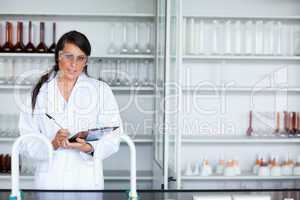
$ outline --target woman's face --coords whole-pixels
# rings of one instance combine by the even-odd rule
[[[79,48],[75,45],[71,43],[66,43],[64,46],[63,50],[59,52],[59,59],[58,64],[61,75],[61,79],[62,78],[73,81],[76,80],[83,70],[86,64],[87,60],[87,55]]]

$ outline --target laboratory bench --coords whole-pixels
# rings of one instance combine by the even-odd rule
[[[266,190],[139,190],[138,192],[139,200],[296,200],[300,199],[300,189],[282,189],[276,190],[268,189]],[[119,200],[128,199],[127,191],[123,190],[111,190],[91,191],[83,190],[79,191],[65,190],[22,190],[22,200],[36,200],[34,199],[43,200],[59,199],[64,200],[100,200],[98,199],[107,200]],[[11,192],[10,190],[0,190],[0,199],[4,200],[8,199]]]

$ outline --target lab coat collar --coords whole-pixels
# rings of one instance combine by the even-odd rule
[[[53,72],[50,76],[50,80],[47,85],[48,86],[43,88],[43,89],[47,95],[47,97],[46,99],[48,100],[47,107],[50,108],[54,109],[52,112],[58,112],[64,110],[65,105],[67,104],[59,92],[58,89],[57,83],[59,75],[59,70],[57,74],[56,74]],[[75,91],[78,86],[79,85],[84,82],[88,77],[83,71],[79,76],[74,86],[72,93]],[[71,95],[69,101],[71,98],[72,94]],[[48,112],[51,112],[51,111],[48,110]],[[59,99],[62,98],[61,100]]]

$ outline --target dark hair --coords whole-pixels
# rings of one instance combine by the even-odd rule
[[[61,37],[58,41],[55,50],[55,65],[45,74],[41,76],[34,88],[32,92],[31,104],[32,108],[32,112],[33,114],[35,108],[37,97],[39,93],[40,89],[45,82],[49,82],[49,79],[52,73],[54,73],[53,79],[56,76],[59,69],[58,65],[58,61],[59,53],[64,47],[66,43],[70,43],[75,45],[79,48],[88,56],[90,56],[91,52],[91,46],[89,41],[85,35],[77,31],[70,31],[61,36]],[[83,70],[86,75],[87,73],[87,65],[86,65]]]

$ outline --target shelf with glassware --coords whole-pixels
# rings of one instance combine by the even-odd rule
[[[183,15],[184,18],[192,18],[211,19],[217,19],[221,20],[228,19],[232,19],[249,20],[300,20],[300,16],[298,15],[260,15],[238,15]]]
[[[269,136],[270,135],[264,136],[252,136],[250,137],[245,135],[227,136],[189,136],[183,135],[181,140],[183,145],[199,144],[204,143],[211,143],[216,144],[221,143],[219,144],[233,143],[237,143],[250,144],[255,143],[253,144],[260,143],[272,144],[285,143],[300,143],[300,137],[286,136],[275,136],[277,135]]]
[[[300,86],[297,75],[299,72],[299,61],[280,61],[270,60],[266,62],[257,61],[253,62],[243,61],[228,61],[212,60],[208,61],[204,60],[199,60],[197,61],[192,61],[184,62],[180,70],[182,75],[182,83],[180,87],[184,96],[199,95],[203,95],[207,94],[214,95],[252,95],[250,96],[259,95],[276,95],[285,94],[289,96],[292,95],[298,95],[300,91]]]
[[[101,55],[97,56],[95,55],[91,55],[89,58],[93,60],[102,59],[147,59],[151,60],[155,58],[154,57],[153,55],[145,54],[122,54],[116,55],[109,54],[105,55]],[[9,58],[13,59],[22,58],[47,58],[49,59],[54,58],[54,54],[50,53],[45,54],[41,53],[2,53],[4,52],[0,53],[0,58],[5,58],[9,59]]]
[[[241,183],[245,183],[245,188],[258,179],[256,187],[260,187],[265,180],[275,180],[271,183],[277,184],[283,180],[298,180],[300,175],[286,176],[258,176],[250,172],[257,153],[264,151],[284,155],[284,151],[289,152],[295,156],[300,155],[298,146],[299,138],[291,135],[274,133],[276,119],[274,110],[297,110],[300,88],[299,82],[297,77],[300,58],[300,16],[291,10],[300,5],[296,3],[287,3],[285,9],[269,2],[254,2],[248,5],[259,9],[250,9],[241,2],[228,1],[226,5],[214,4],[208,1],[198,2],[189,0],[181,4],[182,8],[178,13],[180,22],[178,26],[180,49],[178,58],[179,62],[179,86],[180,102],[178,115],[180,126],[177,159],[177,189],[211,188],[209,189],[225,188],[226,183],[232,184],[231,180]],[[242,173],[236,176],[218,175],[215,171],[217,154],[224,154],[227,158],[237,156],[240,162]],[[193,164],[191,175],[186,175],[186,164],[191,161],[203,161],[199,154],[210,156],[213,172],[208,176],[200,173],[206,162],[198,164],[197,170]],[[247,136],[248,120],[247,114],[252,108],[258,113],[254,118],[253,136]],[[239,184],[229,187],[233,189],[244,188],[243,184]],[[268,12],[275,6],[276,12]],[[225,163],[225,167],[231,167],[231,163]],[[272,112],[271,117],[264,115]],[[213,5],[214,10],[207,9]],[[220,185],[214,180],[219,180]],[[281,123],[279,128],[283,128]]]
[[[153,18],[156,16],[151,13],[68,13],[44,12],[43,13],[37,12],[27,12],[29,13],[24,12],[20,13],[21,12],[0,12],[0,16],[5,17],[13,18],[16,17],[16,18],[23,17],[30,18],[30,19],[35,17],[40,18],[48,18],[52,20],[52,19],[56,17],[71,18],[73,17],[77,20],[76,18],[102,18],[106,17],[111,18],[115,17],[122,18],[126,17],[127,18]]]
[[[21,164],[20,165],[20,173],[22,178],[29,179],[29,180],[33,178],[33,176],[36,167],[34,163],[33,165],[32,159],[31,159],[24,154],[25,155],[20,155]],[[11,155],[7,154],[0,154],[0,179],[5,179],[10,177],[11,173]],[[130,173],[128,170],[104,170],[104,175],[107,180],[127,180],[131,177],[129,177]],[[141,180],[146,180],[151,181],[153,176],[151,171],[143,170],[138,170],[137,173],[137,178]]]
[[[182,174],[184,180],[279,180],[283,180],[292,179],[290,180],[300,179],[300,163],[299,156],[297,157],[297,161],[293,162],[293,160],[288,153],[283,160],[279,160],[280,155],[272,153],[267,156],[266,154],[258,154],[256,159],[253,164],[251,161],[243,165],[243,168],[240,164],[240,161],[235,157],[225,160],[224,156],[220,156],[217,162],[210,160],[206,157],[203,158],[194,162],[187,162],[186,167]]]
[[[217,86],[211,87],[191,86],[186,86],[182,88],[182,89],[184,93],[191,93],[208,92],[249,92],[253,93],[262,92],[291,92],[296,93],[300,92],[300,87],[289,87],[283,88],[277,87],[266,87],[268,86],[262,87],[264,86],[256,87],[227,87]]]
[[[55,22],[41,21],[25,21],[13,20],[9,18],[5,23],[5,35],[1,36],[6,39],[0,47],[0,52],[9,53],[53,53],[56,45],[56,35],[60,35],[73,29],[71,25],[78,27],[77,30],[84,32],[88,35],[92,35],[89,38],[93,43],[92,55],[102,55],[105,57],[134,58],[153,58],[154,52],[154,23],[152,18],[148,19],[122,18],[122,20],[118,19],[112,19],[89,21],[88,22],[92,28],[85,28],[87,22],[83,21],[69,21],[66,19]],[[32,30],[36,29],[39,26],[39,39],[34,35]],[[95,32],[104,36],[102,37],[94,36]],[[17,36],[16,41],[13,40],[14,31]],[[17,30],[13,29],[17,23]],[[51,33],[50,39],[49,34],[44,34],[46,33]],[[93,45],[94,43],[99,45]]]
[[[153,93],[154,89],[153,87],[149,86],[148,87],[144,86],[137,87],[123,86],[111,86],[111,88],[113,91],[120,92],[124,91],[125,92],[131,92],[129,91],[138,92],[146,92]],[[0,90],[8,90],[13,92],[14,90],[21,91],[27,91],[31,89],[32,89],[33,85],[9,85],[1,84],[0,86]]]
[[[154,25],[152,21],[135,21],[109,22],[105,21],[101,26],[109,26],[102,30],[108,30],[104,34],[109,32],[110,42],[106,44],[108,48],[98,49],[89,61],[89,73],[97,79],[103,80],[114,87],[115,91],[151,91],[154,79],[152,75],[154,70],[149,68],[154,68],[153,62],[154,58]],[[50,68],[54,61],[49,60],[54,58],[53,54],[48,54],[54,51],[56,44],[56,26],[61,26],[58,30],[63,29],[61,24],[54,22],[51,24],[43,22],[28,22],[28,43],[25,47],[23,43],[23,22],[15,22],[18,26],[17,31],[17,40],[15,46],[13,40],[13,28],[14,22],[8,21],[6,21],[6,38],[5,42],[1,48],[0,59],[0,75],[1,73],[0,81],[2,85],[6,84],[10,85],[14,84],[14,79],[20,86],[20,80],[15,80],[20,74],[29,73],[34,68],[36,70],[45,71]],[[40,42],[38,45],[32,42],[32,26],[40,26]],[[52,25],[52,45],[48,49],[45,39],[45,31],[48,25]],[[22,85],[30,85],[31,80],[25,80],[26,83],[22,82]],[[38,78],[36,71],[34,76],[32,73],[30,79]],[[101,56],[95,56],[100,52],[104,54]],[[102,77],[103,73],[106,75]],[[118,36],[119,40],[116,39]]]
[[[258,176],[253,174],[249,172],[245,172],[238,176],[225,176],[221,175],[213,174],[210,176],[182,176],[182,180],[187,181],[206,180],[291,180],[300,179],[300,177],[299,175],[295,176]]]
[[[126,181],[130,180],[130,173],[129,171],[121,170],[104,170],[104,177],[105,181],[111,181],[115,180],[117,181],[122,180]],[[142,181],[151,181],[153,180],[153,176],[151,171],[144,171],[138,170],[137,173],[137,180]],[[32,175],[33,171],[28,174],[21,173],[20,180],[32,180],[33,182],[34,176]],[[11,175],[6,173],[0,173],[0,180],[7,180],[11,179]],[[26,170],[28,170],[27,168]]]
[[[132,135],[134,136],[129,135],[133,140],[136,145],[141,144],[152,144],[153,142],[152,136],[150,135]],[[18,133],[17,133],[13,135],[9,135],[5,133],[1,132],[0,135],[0,142],[8,144],[6,143],[10,142],[8,143],[13,143],[18,135]],[[120,144],[125,144],[123,143],[122,143]]]
[[[0,114],[0,143],[12,144],[16,139],[19,135],[19,132],[17,124],[19,116],[18,114]],[[130,127],[125,127],[126,129],[126,133],[133,139],[136,144],[151,144],[153,141],[153,137],[151,134],[141,133],[137,133],[137,130],[133,130],[128,128]],[[126,143],[122,143],[120,144],[124,144]]]
[[[300,60],[300,56],[262,56],[244,55],[203,55],[185,55],[181,58],[185,61],[186,60],[271,60],[271,61],[275,60],[294,61],[298,61]]]
[[[112,87],[113,91],[120,92],[137,92],[138,94],[141,92],[153,93],[154,89],[153,87],[154,83],[154,65],[153,60],[145,59],[93,59],[89,61],[88,74],[95,79],[101,80],[107,83]],[[0,90],[7,90],[11,91],[20,90],[29,90],[38,79],[40,75],[52,67],[54,61],[44,58],[38,59],[26,58],[2,59],[0,56]]]
[[[300,52],[300,32],[299,17],[276,18],[248,17],[241,18],[235,17],[197,17],[187,16],[183,18],[183,59],[222,59],[257,60],[299,60]]]
[[[201,124],[200,119],[194,120],[194,124],[198,124],[192,128],[198,127],[198,130],[188,130],[183,134],[181,136],[182,145],[190,145],[202,143],[203,144],[215,143],[218,144],[256,144],[260,143],[267,144],[278,144],[293,143],[295,144],[300,142],[300,113],[291,110],[287,111],[285,110],[281,112],[279,111],[274,112],[268,111],[249,111],[248,120],[248,127],[244,131],[234,130],[228,131],[231,129],[226,130],[224,127],[224,123],[221,118],[218,123],[218,129],[205,129],[206,123],[210,123],[214,124],[213,120],[202,123]],[[185,125],[189,125],[188,123]]]
[[[36,166],[32,161],[32,159],[31,159],[25,155],[20,155],[21,164],[20,165],[20,173],[22,177],[26,177],[28,178],[32,177],[35,171]],[[11,155],[7,154],[0,154],[0,179],[6,178],[10,176],[11,174]],[[109,178],[107,179],[114,180],[128,180],[130,172],[126,170],[104,170],[105,174],[103,174]],[[145,180],[152,180],[152,174],[150,171],[144,170],[139,170],[137,174],[138,174],[139,178]]]

